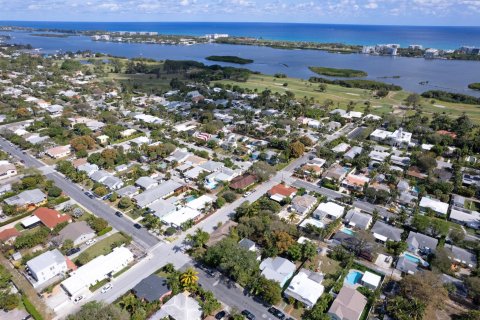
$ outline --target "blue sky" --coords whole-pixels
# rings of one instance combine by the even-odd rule
[[[239,21],[329,23],[426,25],[480,25],[480,0],[289,0],[0,0],[0,20],[36,20],[59,21],[221,21],[230,22]]]

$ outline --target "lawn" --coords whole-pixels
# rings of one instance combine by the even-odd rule
[[[124,243],[128,241],[126,237],[120,233],[116,233],[102,240],[85,250],[82,254],[87,254],[90,260],[91,260],[101,255],[105,255],[110,253],[116,245],[122,242]],[[77,257],[74,262],[79,258]]]
[[[374,98],[372,91],[355,88],[347,88],[336,85],[327,85],[327,89],[323,92],[319,91],[319,84],[312,83],[307,80],[294,78],[283,78],[279,79],[272,76],[260,74],[252,74],[246,82],[238,82],[230,80],[225,80],[217,81],[218,83],[234,85],[260,92],[267,89],[273,92],[284,93],[287,91],[294,93],[297,98],[312,98],[317,103],[322,104],[326,99],[331,99],[334,103],[335,108],[346,109],[350,100],[356,103],[354,110],[359,111],[363,111],[365,107],[364,102],[368,101],[372,104],[371,111],[374,114],[381,115],[387,113],[391,113],[401,115],[405,114],[410,115],[414,114],[413,110],[404,111],[397,107],[404,104],[404,100],[411,92],[403,91],[391,92],[386,98]],[[463,112],[467,112],[472,120],[480,123],[480,108],[474,105],[436,101],[422,98],[421,101],[422,108],[425,114],[430,115],[434,113],[445,113],[454,117],[460,116]]]

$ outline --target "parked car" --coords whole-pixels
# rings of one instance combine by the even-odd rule
[[[142,227],[142,225],[138,223],[135,223],[134,226],[136,229],[141,229]]]
[[[80,248],[73,248],[69,249],[66,253],[67,257],[68,256],[72,255],[80,251]]]
[[[248,191],[244,193],[243,197],[245,197],[245,198],[251,195],[253,193],[250,191]]]
[[[226,317],[227,316],[227,312],[224,310],[223,310],[219,312],[215,315],[215,319],[220,320]]]
[[[81,296],[76,297],[76,298],[72,301],[76,304],[85,298],[83,295],[79,295]]]
[[[284,320],[285,318],[285,314],[273,306],[268,309],[268,312],[275,316],[277,318],[281,320]]]
[[[255,316],[249,311],[245,309],[246,310],[244,310],[240,313],[245,316],[247,319],[251,320],[255,320]]]
[[[123,213],[119,212],[121,211],[116,211],[115,214],[117,217],[123,217]]]
[[[206,269],[205,272],[208,276],[213,277],[217,276],[216,275],[216,272],[214,270]]]
[[[90,239],[86,241],[86,245],[90,245],[93,244],[98,240],[96,239]]]
[[[113,286],[111,285],[113,284],[110,283],[106,284],[103,288],[102,286],[101,293],[105,293],[110,290],[111,290]]]

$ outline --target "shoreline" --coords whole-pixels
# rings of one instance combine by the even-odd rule
[[[99,41],[119,43],[135,43],[177,45],[188,45],[212,43],[237,45],[260,46],[284,50],[316,50],[323,51],[335,54],[363,54],[375,56],[394,56],[410,58],[422,58],[430,60],[438,59],[447,60],[474,61],[480,61],[480,54],[472,54],[457,50],[428,49],[420,48],[402,48],[397,45],[379,45],[375,46],[347,44],[343,43],[333,43],[309,41],[295,41],[271,40],[247,37],[223,35],[217,35],[222,37],[208,38],[213,35],[200,36],[168,34],[160,34],[156,32],[128,32],[92,30],[83,30],[48,28],[39,28],[12,26],[0,26],[0,32],[16,31],[33,32],[43,32],[43,34],[31,34],[36,36],[51,37],[67,37],[75,35],[81,35],[90,37],[92,41]]]

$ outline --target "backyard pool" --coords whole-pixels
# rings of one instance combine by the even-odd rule
[[[345,279],[346,283],[352,286],[353,286],[356,284],[360,283],[361,278],[363,277],[363,273],[362,273],[359,271],[355,270],[351,270],[348,274]]]
[[[343,227],[339,230],[342,232],[349,235],[353,236],[355,232],[353,230],[346,227]]]
[[[404,253],[405,258],[410,261],[418,264],[421,264],[421,260],[417,257],[409,254],[408,253]]]
[[[196,199],[197,198],[193,195],[191,195],[187,197],[186,196],[185,200],[187,203],[192,201]]]

